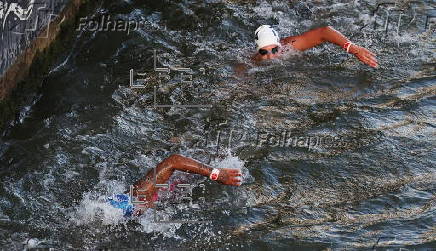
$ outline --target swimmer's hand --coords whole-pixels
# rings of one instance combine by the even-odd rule
[[[248,69],[247,70],[248,66],[246,64],[242,63],[238,63],[232,68],[234,68],[234,72],[237,78],[238,77],[243,77],[245,73],[246,73]]]
[[[362,62],[372,67],[376,68],[378,65],[375,55],[375,54],[365,48],[359,46],[354,44],[352,44],[350,48],[349,52],[353,54]]]
[[[216,181],[220,183],[225,185],[240,186],[241,182],[241,177],[240,179],[241,173],[240,169],[238,169],[220,168],[219,171],[218,179]]]

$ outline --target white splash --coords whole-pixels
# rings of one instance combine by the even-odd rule
[[[77,211],[70,215],[70,220],[77,225],[84,225],[89,224],[96,221],[100,221],[104,225],[109,225],[118,224],[125,221],[126,219],[123,215],[123,211],[119,209],[115,208],[108,203],[106,201],[107,196],[101,195],[96,198],[95,194],[90,193],[86,193],[78,206]]]

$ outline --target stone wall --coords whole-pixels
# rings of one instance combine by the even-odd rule
[[[69,0],[29,0],[25,1],[15,0],[9,0],[7,1],[0,1],[0,76],[2,76],[6,70],[14,61],[21,52],[38,36],[47,36],[47,34],[39,34],[49,23],[55,19],[66,5]]]
[[[77,16],[82,6],[91,1],[85,0],[29,0],[25,1],[15,0],[10,0],[4,1],[0,0],[0,131],[4,128],[5,122],[13,117],[19,107],[21,102],[19,99],[20,93],[31,89],[40,84],[36,76],[39,74],[29,74],[33,72],[44,74],[48,64],[50,64],[49,52],[59,38],[59,33],[69,33],[64,30],[74,30],[73,27],[77,22]],[[40,61],[36,66],[35,61]]]

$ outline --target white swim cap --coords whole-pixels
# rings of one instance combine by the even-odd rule
[[[265,46],[272,45],[272,44],[276,45],[280,45],[280,39],[277,32],[269,25],[261,25],[255,32],[255,41],[257,46],[257,50]]]

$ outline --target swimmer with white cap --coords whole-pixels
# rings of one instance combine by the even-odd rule
[[[368,50],[353,43],[338,31],[329,26],[317,28],[296,36],[291,36],[280,39],[278,33],[269,25],[261,25],[255,32],[255,40],[257,48],[256,47],[257,52],[253,57],[254,61],[259,61],[267,59],[271,59],[279,57],[283,52],[284,46],[290,46],[297,50],[303,51],[312,48],[325,42],[329,42],[340,46],[348,53],[350,53],[357,57],[360,61],[372,67],[376,67],[378,66],[375,54]]]

